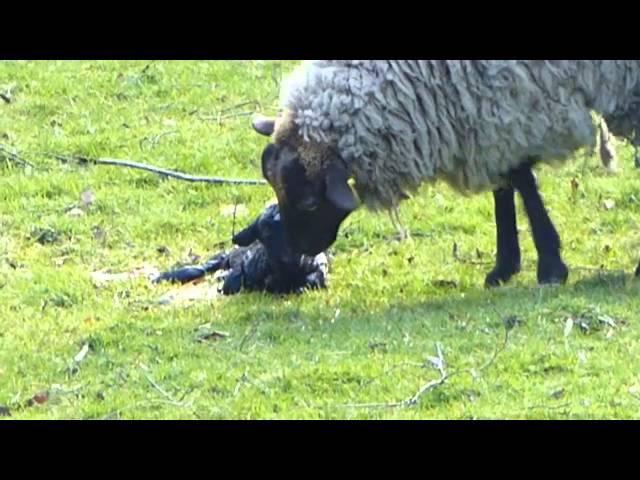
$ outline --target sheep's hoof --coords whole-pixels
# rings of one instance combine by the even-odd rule
[[[539,260],[537,272],[537,277],[539,285],[558,284],[562,284],[566,283],[569,273],[568,268],[561,259],[557,258],[551,259],[543,259]]]
[[[492,271],[487,274],[485,280],[485,287],[487,288],[498,287],[510,280],[512,276],[520,272],[520,264],[518,263],[514,265],[509,265],[497,264]]]

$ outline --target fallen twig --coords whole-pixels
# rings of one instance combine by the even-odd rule
[[[208,115],[204,114],[198,115],[198,118],[205,121],[214,120],[219,124],[223,121],[222,120],[239,117],[250,116],[256,114],[255,110],[238,112],[228,113],[224,112],[231,112],[240,108],[244,106],[252,105],[255,107],[261,108],[260,103],[256,100],[252,100],[250,101],[246,101],[220,110],[213,114]]]
[[[438,357],[434,357],[436,361],[432,361],[440,373],[440,378],[429,382],[424,385],[412,396],[402,401],[387,403],[367,403],[345,404],[340,406],[355,408],[391,408],[408,407],[413,406],[417,403],[421,396],[446,382],[449,378],[459,372],[454,372],[451,374],[447,374],[444,365],[444,359],[440,345],[436,343],[436,348]]]
[[[240,389],[243,384],[248,382],[247,370],[246,369],[240,377],[239,377],[236,385],[234,389],[233,394],[234,398],[238,394]]]
[[[6,104],[10,104],[13,100],[13,92],[16,86],[15,84],[14,84],[5,89],[3,90],[5,91],[0,92],[0,97]]]
[[[458,252],[458,245],[454,241],[452,249],[452,255],[455,260],[461,263],[469,264],[474,265],[489,265],[493,262],[489,261],[482,261],[478,260],[466,259],[460,256]]]
[[[382,377],[385,377],[393,371],[398,369],[408,367],[423,368],[427,367],[425,363],[413,362],[407,361],[390,367],[381,374],[373,378],[366,382],[366,385],[370,385]]]
[[[156,404],[164,404],[184,408],[192,409],[192,412],[195,416],[197,412],[193,411],[193,406],[190,402],[186,404],[168,400],[158,399],[153,399],[149,400],[146,400],[135,403],[110,412],[99,419],[102,420],[112,420],[120,418],[120,414],[124,411],[150,406]]]
[[[554,410],[566,408],[571,406],[570,402],[566,402],[558,405],[534,405],[526,407],[523,411],[538,409],[543,409]]]
[[[169,393],[165,391],[162,387],[155,382],[151,376],[145,373],[145,377],[153,387],[161,393],[164,397],[172,402],[178,403],[179,402],[175,402]]]
[[[572,270],[581,271],[601,273],[612,274],[626,274],[627,270],[624,267],[616,268],[592,267],[588,266],[572,266]]]
[[[179,179],[184,181],[217,184],[252,185],[261,185],[266,184],[266,180],[250,179],[233,179],[217,177],[211,177],[197,176],[166,169],[128,160],[111,159],[107,158],[95,159],[82,156],[69,156],[52,153],[47,155],[65,163],[76,162],[80,164],[90,164],[120,166],[142,170],[160,175]]]
[[[340,407],[355,408],[403,408],[415,406],[423,395],[442,385],[452,377],[461,373],[468,373],[473,374],[474,369],[469,369],[457,370],[450,373],[446,373],[444,357],[440,345],[436,344],[437,356],[429,359],[431,362],[440,373],[440,378],[428,382],[419,388],[415,394],[401,401],[386,403],[363,403],[345,404],[339,405]],[[505,322],[505,333],[503,342],[496,348],[489,360],[480,367],[477,371],[483,371],[493,364],[498,355],[506,348],[510,331],[513,327],[508,326]]]
[[[35,169],[36,168],[33,164],[29,162],[12,151],[4,145],[0,144],[0,153],[4,155],[7,160],[22,166],[25,167],[27,166]]]
[[[154,380],[149,374],[145,372],[145,377],[152,386],[165,397],[169,403],[175,406],[183,407],[188,406],[183,402],[178,402],[156,382]],[[141,367],[146,371],[148,369],[145,367]]]
[[[237,109],[244,106],[251,105],[256,106],[261,109],[261,107],[260,103],[256,100],[250,100],[219,110],[219,113],[222,113]]]
[[[178,133],[177,130],[168,131],[155,135],[142,138],[139,142],[139,147],[141,151],[145,142],[151,143],[149,144],[154,148],[159,142],[162,137]]]
[[[245,111],[241,112],[237,112],[223,115],[199,115],[200,120],[215,120],[219,124],[224,120],[232,118],[250,116],[255,115],[255,111]]]

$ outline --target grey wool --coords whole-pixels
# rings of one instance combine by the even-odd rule
[[[501,185],[503,176],[526,158],[534,157],[548,163],[562,162],[579,149],[595,147],[597,126],[593,122],[592,110],[605,117],[613,134],[631,135],[638,126],[633,107],[640,100],[640,61],[594,60],[439,60],[435,61],[383,60],[363,61],[320,60],[303,62],[283,86],[282,105],[285,114],[276,125],[275,137],[295,134],[300,142],[334,149],[340,154],[355,182],[355,188],[364,204],[373,210],[394,208],[426,182],[443,180],[465,195],[493,189]],[[311,171],[319,166],[305,164]]]

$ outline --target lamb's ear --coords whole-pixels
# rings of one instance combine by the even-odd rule
[[[252,125],[255,131],[260,134],[266,136],[270,136],[273,134],[275,127],[275,119],[261,116],[253,118]]]
[[[237,233],[233,238],[232,241],[235,245],[242,247],[246,247],[250,245],[258,239],[258,226],[257,228],[258,221],[255,221],[253,224]]]
[[[336,207],[348,212],[355,210],[358,206],[358,200],[354,192],[348,182],[349,179],[346,170],[334,160],[329,166],[327,170],[325,179],[326,183],[326,192],[328,200]]]

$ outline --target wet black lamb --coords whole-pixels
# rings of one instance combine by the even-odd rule
[[[152,282],[157,283],[164,281],[186,283],[219,270],[224,270],[222,291],[223,295],[234,295],[242,290],[263,291],[279,294],[300,293],[307,289],[317,289],[326,288],[326,279],[328,272],[328,259],[324,252],[314,256],[295,254],[286,241],[278,204],[268,206],[253,223],[235,235],[232,240],[237,247],[230,251],[220,252],[202,265],[188,266],[162,273]]]

